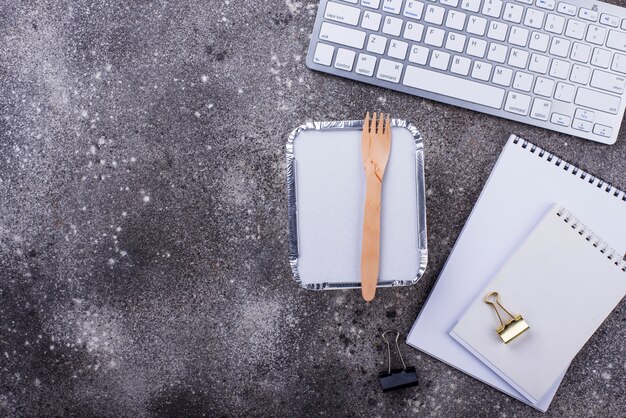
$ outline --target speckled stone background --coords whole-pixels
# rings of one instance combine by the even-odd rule
[[[380,331],[394,327],[406,333],[420,310],[509,134],[515,132],[626,189],[626,132],[610,147],[313,72],[303,64],[318,2],[312,0],[222,1],[55,1],[2,1],[0,20],[0,416],[347,416],[542,416],[538,412],[405,345],[406,362],[417,366],[422,384],[418,388],[382,395],[376,374],[386,366]],[[386,111],[415,122],[425,137],[430,260],[427,273],[416,287],[380,291],[375,303],[365,305],[356,291],[318,293],[301,290],[293,281],[288,264],[284,148],[287,133],[304,121],[358,118],[368,109]],[[547,416],[626,416],[626,305],[623,301],[574,361]]]

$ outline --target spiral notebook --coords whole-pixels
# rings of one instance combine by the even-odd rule
[[[626,294],[626,261],[601,238],[565,208],[555,205],[485,288],[481,290],[449,334],[533,403],[537,403],[556,382],[582,347]],[[499,316],[506,322],[506,312],[501,309],[496,317],[492,307],[484,302],[485,295],[495,291],[499,293],[498,299],[511,315],[520,315],[529,328],[508,344],[504,344],[496,330],[500,323]]]
[[[479,291],[483,288],[552,206],[558,202],[575,212],[594,231],[601,236],[622,255],[626,252],[626,196],[624,192],[544,150],[518,137],[511,135],[443,269],[438,280],[407,338],[409,344],[542,411],[546,411],[558,388],[561,378],[553,385],[543,398],[534,404],[453,339],[448,333]]]

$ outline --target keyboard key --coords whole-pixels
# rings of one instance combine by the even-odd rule
[[[545,31],[557,34],[562,34],[565,24],[565,18],[561,16],[553,14],[548,14],[546,20],[545,27]]]
[[[543,11],[528,8],[525,17],[524,21],[524,25],[527,26],[538,29],[542,28],[545,15]]]
[[[523,6],[512,3],[507,3],[502,16],[505,21],[516,23],[520,23],[522,19],[524,9]]]
[[[450,70],[452,73],[459,74],[464,76],[468,76],[471,63],[471,59],[466,57],[458,56],[454,56],[452,62]]]
[[[409,61],[415,63],[422,65],[426,65],[429,53],[429,49],[425,47],[417,45],[413,45],[411,48],[411,51],[409,55]]]
[[[586,37],[586,41],[598,45],[603,45],[605,40],[607,31],[606,28],[595,25],[589,25]]]
[[[541,55],[533,53],[531,57],[530,62],[528,69],[531,71],[539,73],[544,74],[548,71],[550,60],[548,56]]]
[[[361,4],[364,6],[371,8],[378,9],[380,5],[380,0],[361,0]]]
[[[418,23],[408,22],[405,27],[404,35],[403,36],[404,38],[418,42],[421,40],[423,33],[424,29],[423,25]]]
[[[618,112],[621,99],[619,97],[580,87],[576,93],[575,104],[608,113],[615,114]]]
[[[588,67],[582,66],[578,64],[573,65],[570,77],[570,81],[580,84],[586,84],[588,83],[591,71]]]
[[[335,21],[354,26],[358,25],[359,20],[361,12],[358,8],[346,5],[333,2],[328,2],[326,6],[324,17],[327,19]]]
[[[534,98],[533,105],[530,113],[530,117],[540,120],[547,121],[549,117],[551,108],[552,102],[544,99],[538,98]]]
[[[429,27],[427,30],[424,42],[425,43],[432,46],[441,47],[443,44],[445,33],[445,31],[440,29],[436,28]]]
[[[620,50],[621,51],[626,51],[626,33],[621,32],[616,30],[610,30],[608,38],[606,44],[607,47]]]
[[[611,61],[611,52],[607,50],[598,48],[594,48],[591,60],[592,65],[604,68],[608,68]]]
[[[461,7],[463,10],[467,10],[473,12],[478,12],[480,9],[481,0],[462,0],[461,3]]]
[[[618,27],[619,25],[620,20],[618,17],[606,14],[602,14],[600,18],[600,23],[610,26],[614,27]]]
[[[501,44],[491,43],[489,47],[488,56],[487,54],[487,59],[500,63],[504,63],[506,59],[508,48],[507,46]]]
[[[557,11],[560,13],[567,14],[565,15],[575,16],[577,10],[576,6],[564,2],[560,2],[557,7]]]
[[[526,46],[529,34],[529,30],[524,28],[518,27],[513,27],[510,32],[508,42],[514,45],[525,47]]]
[[[485,0],[483,6],[482,10],[482,14],[492,17],[497,18],[499,17],[502,9],[503,3],[501,0]]]
[[[469,55],[476,57],[483,58],[487,47],[487,42],[481,39],[474,38],[470,38],[468,44],[466,52]],[[626,64],[626,58],[625,56],[624,64]]]
[[[519,68],[524,69],[528,61],[529,53],[526,51],[514,48],[513,48],[509,54],[508,65]]]
[[[570,41],[562,38],[553,37],[552,42],[550,48],[550,54],[565,58],[567,57],[569,52],[569,48],[571,43]]]
[[[500,88],[445,74],[431,71],[412,66],[408,66],[405,73],[403,84],[408,86],[477,104],[497,109],[501,108],[505,90]]]
[[[557,100],[567,102],[571,102],[574,98],[576,91],[576,87],[570,84],[567,84],[562,82],[558,82],[555,90],[554,97]]]
[[[506,103],[504,109],[509,112],[524,116],[528,115],[531,98],[531,96],[526,95],[513,91],[509,91],[507,97]]]
[[[399,60],[403,60],[405,59],[408,47],[408,43],[401,41],[395,40],[391,40],[390,43],[389,48],[387,53],[389,57],[394,58]]]
[[[366,29],[374,31],[379,31],[380,25],[382,19],[382,15],[372,12],[366,11],[363,16],[361,26]]]
[[[466,36],[458,33],[449,32],[446,41],[445,48],[457,52],[463,52],[465,45]]]
[[[446,52],[440,51],[433,51],[432,55],[431,53],[430,67],[442,70],[447,70],[450,58],[450,54]]]
[[[537,78],[533,92],[538,95],[546,97],[552,97],[552,92],[555,84],[554,80],[542,77],[537,77]]]
[[[389,35],[394,36],[399,36],[401,32],[403,24],[404,23],[402,19],[396,18],[389,16],[388,15],[385,19],[382,32]]]
[[[500,41],[504,41],[506,39],[506,35],[508,30],[508,25],[501,22],[492,21],[489,26],[487,37],[493,39]]]
[[[399,14],[400,13],[403,0],[382,0],[383,4],[383,10],[387,12],[395,14]]]
[[[575,42],[572,47],[572,50],[570,56],[572,60],[580,62],[587,63],[589,59],[591,52],[591,47],[588,45]]]
[[[557,125],[562,126],[569,126],[571,118],[568,116],[561,114],[557,113],[553,113],[551,117],[551,122]]]
[[[535,4],[538,7],[549,10],[554,10],[556,4],[555,0],[537,0]]]
[[[487,24],[487,20],[481,17],[471,16],[468,21],[468,24],[466,29],[468,33],[474,34],[480,36],[484,36]]]
[[[532,32],[530,39],[529,48],[543,52],[547,52],[550,36],[546,34],[538,32]]]
[[[453,7],[457,7],[459,2],[459,0],[440,0],[440,3],[445,5]]]
[[[524,91],[530,92],[532,85],[533,79],[533,75],[519,71],[515,75],[513,82],[513,88]]]
[[[615,53],[611,67],[612,70],[621,73],[626,74],[626,56],[621,54]]]
[[[472,71],[471,77],[474,78],[485,81],[489,80],[491,74],[492,64],[487,63],[479,61],[475,61]]]
[[[492,79],[492,82],[496,84],[509,87],[513,74],[512,70],[504,67],[496,66],[494,72]]]
[[[424,3],[420,2],[421,1],[407,0],[404,10],[404,16],[415,19],[421,19],[424,7]]]
[[[594,112],[588,110],[582,109],[577,109],[574,117],[577,119],[593,122],[594,116]]]
[[[580,40],[582,40],[585,32],[585,23],[581,21],[573,20],[575,19],[570,19],[567,24],[565,34],[566,36]]]
[[[376,77],[381,79],[395,83],[399,83],[403,68],[403,64],[385,59],[381,59],[379,65]]]
[[[593,132],[594,134],[609,138],[610,137],[612,136],[612,128],[604,125],[599,124],[595,124],[593,128]]]
[[[374,69],[377,61],[376,57],[370,55],[364,54],[360,54],[357,60],[356,72],[363,75],[369,76],[371,77],[374,73]]]
[[[354,63],[355,53],[354,51],[341,48],[339,48],[337,54],[334,67],[345,71],[351,71]]]
[[[553,59],[550,69],[549,75],[556,78],[565,79],[569,76],[570,64],[569,62],[557,59]]]
[[[326,22],[323,22],[321,26],[319,38],[326,41],[358,49],[362,49],[364,45],[366,33],[362,31]]]
[[[313,60],[315,63],[327,66],[330,66],[331,64],[334,52],[334,47],[328,44],[318,43],[315,52]]]
[[[626,77],[599,70],[594,70],[593,75],[591,79],[590,86],[603,90],[618,94],[623,94],[626,81]]]
[[[367,51],[372,52],[379,54],[384,54],[386,47],[387,42],[387,38],[379,35],[372,34],[369,36],[369,40],[367,44]]]
[[[467,14],[453,10],[450,10],[447,16],[445,26],[454,29],[461,31],[464,27]]]
[[[578,119],[574,119],[572,123],[572,128],[578,130],[586,132],[588,132],[591,130],[592,124],[589,122],[582,120]]]
[[[432,5],[428,5],[425,13],[424,20],[427,22],[432,23],[440,26],[443,22],[445,11],[445,9],[441,7]]]
[[[583,8],[582,7],[579,11],[578,16],[582,19],[590,21],[597,21],[598,17],[598,13],[595,11],[589,9]]]

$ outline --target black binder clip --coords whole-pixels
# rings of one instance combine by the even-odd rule
[[[383,392],[386,392],[418,385],[418,379],[415,367],[407,367],[403,359],[398,343],[400,332],[393,330],[387,330],[382,335],[382,337],[386,342],[388,350],[388,369],[379,373],[379,379]],[[390,344],[386,337],[387,333],[396,333],[395,342],[396,348],[403,367],[402,369],[391,369],[391,351]]]

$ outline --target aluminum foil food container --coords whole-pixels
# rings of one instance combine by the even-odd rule
[[[363,126],[363,120],[310,122],[296,128],[288,137],[286,147],[288,206],[289,240],[289,260],[294,278],[302,287],[311,290],[345,289],[360,288],[360,282],[312,282],[303,283],[299,270],[300,247],[298,237],[298,213],[297,172],[296,159],[294,148],[296,138],[305,131],[314,130],[320,131],[331,130],[353,130],[361,131]],[[428,257],[427,242],[424,166],[424,145],[422,137],[415,126],[405,120],[397,119],[392,119],[391,123],[392,127],[406,128],[413,137],[415,145],[415,196],[417,203],[417,228],[415,232],[417,239],[417,252],[415,256],[418,268],[415,277],[384,281],[378,282],[378,287],[389,287],[413,285],[421,278],[426,269]]]

